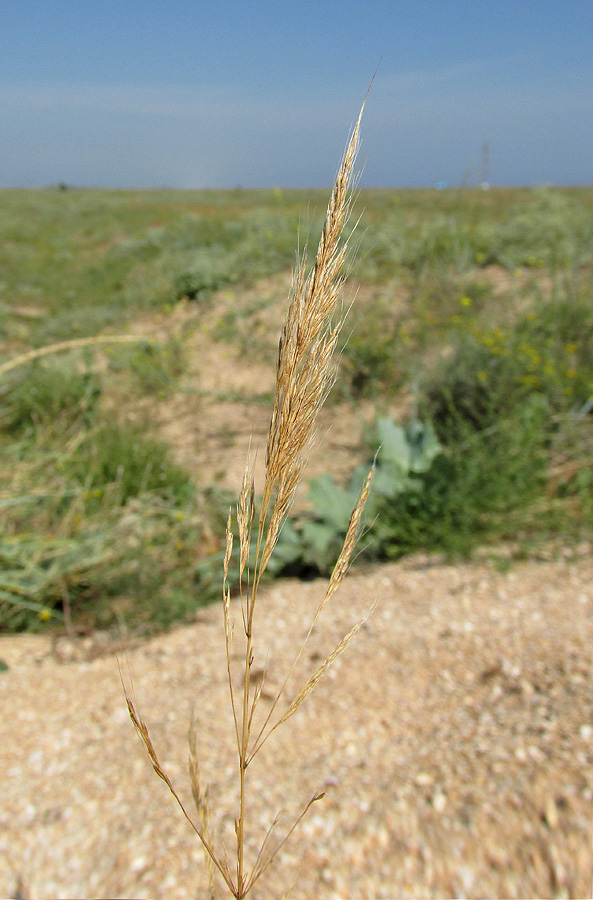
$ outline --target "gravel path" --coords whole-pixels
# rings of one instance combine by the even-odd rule
[[[448,566],[418,558],[349,575],[304,657],[310,672],[376,598],[378,609],[298,714],[267,744],[251,774],[250,853],[254,851],[278,809],[288,809],[286,821],[321,787],[327,796],[315,805],[252,895],[256,900],[329,898],[591,896],[593,870],[593,560],[588,547],[568,558],[516,563],[504,574],[488,563]],[[0,677],[0,896],[28,898],[145,898],[173,900],[207,897],[202,852],[164,785],[155,776],[127,716],[116,658],[94,639],[53,644],[41,636],[0,637],[0,657],[10,667]],[[211,787],[214,828],[231,852],[236,801],[220,607],[201,610],[197,622],[129,648],[121,663],[133,676],[137,708],[146,720],[163,764],[184,798],[188,798],[186,732],[194,706],[203,772]],[[255,669],[268,663],[262,702],[264,709],[293,657],[323,588],[320,583],[278,582],[262,594]]]

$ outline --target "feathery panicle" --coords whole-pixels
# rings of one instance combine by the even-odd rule
[[[340,299],[347,242],[342,241],[342,230],[349,216],[353,169],[357,157],[362,109],[339,170],[329,204],[314,266],[307,277],[304,260],[293,276],[289,305],[279,344],[276,389],[266,454],[266,472],[260,518],[260,534],[271,507],[271,515],[259,565],[259,575],[265,570],[277,540],[281,526],[291,506],[305,463],[305,455],[313,434],[317,415],[332,383],[334,375],[333,357],[341,324],[331,322]],[[272,505],[273,491],[277,493]]]

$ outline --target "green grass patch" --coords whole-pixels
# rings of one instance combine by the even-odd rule
[[[243,287],[293,266],[297,244],[315,246],[327,198],[324,191],[40,191],[0,191],[3,213],[0,225],[0,362],[54,341],[124,331],[132,320],[156,311],[163,318],[181,299],[200,312],[187,324],[144,343],[103,345],[48,356],[5,373],[0,379],[0,520],[0,629],[43,629],[69,615],[90,625],[159,628],[192,615],[200,603],[219,596],[221,542],[230,498],[207,483],[195,483],[159,437],[157,409],[200,387],[190,382],[189,329],[200,329],[208,314],[209,340],[235,345],[227,359],[274,363],[266,330],[266,299],[241,294]],[[277,572],[308,574],[330,570],[346,526],[343,513],[360,486],[362,468],[381,444],[362,546],[367,558],[392,559],[419,549],[466,556],[483,543],[505,541],[526,549],[536,541],[589,539],[593,531],[593,258],[593,190],[544,188],[532,190],[360,191],[351,221],[363,213],[364,229],[353,235],[349,279],[362,289],[351,311],[341,347],[339,380],[331,399],[377,421],[377,435],[353,453],[353,479],[342,485],[324,477],[310,484],[310,510],[286,525],[279,550]],[[420,468],[411,466],[411,447],[420,434],[434,435],[433,451]],[[256,390],[243,392],[221,385],[218,397],[249,405],[263,400]],[[210,315],[217,291],[232,286],[233,301],[218,316]]]

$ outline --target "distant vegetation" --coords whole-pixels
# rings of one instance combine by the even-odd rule
[[[217,481],[188,470],[160,426],[161,411],[194,388],[187,377],[192,333],[200,327],[200,316],[182,318],[186,308],[215,312],[224,292],[233,291],[233,305],[209,332],[212,346],[234,347],[239,356],[259,352],[266,301],[258,294],[260,282],[295,265],[295,239],[315,247],[327,201],[326,192],[274,191],[183,192],[57,191],[0,191],[0,516],[0,629],[41,629],[53,623],[77,627],[160,628],[191,615],[199,604],[220,596],[220,556],[229,504],[236,502]],[[330,399],[338,415],[367,416],[367,441],[352,459],[352,481],[338,485],[328,475],[311,481],[309,508],[297,513],[281,535],[275,572],[309,576],[330,571],[347,526],[346,514],[361,486],[362,468],[382,445],[361,548],[365,559],[392,559],[417,549],[466,556],[479,546],[506,545],[514,555],[591,538],[593,516],[593,190],[529,190],[361,191],[350,224],[364,207],[364,229],[353,236],[348,291],[360,288],[341,345],[341,377]],[[135,336],[137,342],[92,344],[2,369],[9,360],[53,342],[97,336]],[[274,366],[274,355],[263,342],[259,360]],[[155,321],[147,334],[138,323]]]

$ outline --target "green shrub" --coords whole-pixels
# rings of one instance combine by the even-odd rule
[[[368,461],[355,469],[347,487],[343,488],[336,484],[331,474],[312,479],[309,483],[310,512],[286,523],[278,543],[276,557],[271,570],[273,574],[328,574],[335,563],[347,531],[351,510],[356,502],[368,470]],[[387,418],[381,418],[376,423],[371,460],[376,454],[376,466],[372,492],[367,503],[366,516],[369,523],[366,541],[372,544],[372,552],[380,557],[386,554],[386,548],[381,545],[376,520],[384,506],[389,507],[400,495],[417,492],[422,474],[428,472],[441,450],[432,427],[413,421],[404,427]]]
[[[340,354],[340,385],[343,391],[345,385],[349,394],[356,399],[364,397],[375,397],[380,393],[390,396],[397,391],[405,377],[405,370],[402,365],[401,345],[398,324],[390,319],[387,298],[382,297],[353,318],[352,332],[343,343]]]
[[[73,367],[53,362],[37,363],[17,369],[8,380],[0,385],[0,428],[11,434],[17,434],[38,425],[67,427],[80,418],[87,423],[91,421],[100,392],[99,380],[93,373],[79,373]]]
[[[109,563],[111,555],[107,546],[107,531],[102,528],[90,530],[74,538],[58,538],[48,535],[23,533],[10,538],[0,538],[0,628],[15,631],[39,631],[47,621],[62,621],[61,608],[65,594],[85,583],[89,574],[105,563]]]
[[[551,412],[562,412],[585,403],[593,392],[593,312],[589,304],[562,299],[541,304],[537,312],[531,311],[518,317],[507,326],[481,326],[476,322],[454,335],[455,344],[452,354],[426,377],[423,385],[427,416],[434,421],[440,435],[442,428],[447,428],[450,437],[453,423],[465,420],[481,430],[495,423],[499,417],[510,415],[534,394],[544,398]]]
[[[187,501],[192,495],[193,491],[190,479],[186,473],[170,461],[168,447],[145,436],[138,428],[126,425],[103,422],[85,440],[74,455],[65,462],[66,473],[84,487],[88,510],[95,508],[102,502],[105,492],[109,491],[110,503],[125,504],[128,499],[151,491],[170,500]]]
[[[516,205],[508,219],[502,224],[489,224],[478,226],[475,237],[476,259],[480,265],[498,263],[510,269],[520,266],[536,268],[550,267],[558,269],[589,259],[593,233],[590,216],[582,207],[576,205],[564,194],[541,187],[533,190],[529,204]]]
[[[98,507],[84,506],[81,488],[47,520],[36,516],[34,530],[0,538],[0,630],[37,631],[52,624],[63,624],[65,597],[72,621],[93,628],[109,628],[126,622],[132,631],[160,629],[189,616],[201,605],[219,597],[219,583],[209,592],[195,591],[196,557],[212,546],[211,529],[220,517],[221,500],[205,493],[183,504],[179,500],[172,503],[154,493],[130,497],[124,506],[117,506],[105,491]]]
[[[529,397],[509,417],[498,416],[496,422],[482,429],[466,418],[450,419],[442,428],[438,439],[432,427],[412,420],[405,428],[387,419],[379,419],[371,448],[378,453],[373,489],[367,505],[367,524],[363,541],[365,558],[379,560],[394,559],[419,549],[464,556],[488,540],[516,538],[534,518],[533,503],[541,494],[546,481],[550,435],[549,412],[544,399],[536,395]],[[328,573],[335,562],[347,528],[352,498],[356,499],[367,463],[356,469],[347,487],[342,488],[328,475],[313,479],[308,487],[311,511],[287,523],[280,538],[273,574],[308,576]]]
[[[226,253],[218,247],[213,249],[193,251],[190,267],[177,273],[174,279],[174,290],[175,300],[185,297],[190,300],[205,300],[221,287],[236,280],[236,275]]]
[[[420,232],[415,239],[410,236],[402,260],[403,264],[416,272],[420,272],[426,269],[437,269],[452,268],[460,272],[465,271],[473,265],[474,259],[474,250],[468,228],[459,225],[454,218],[438,216],[421,226]]]
[[[379,557],[394,558],[417,549],[440,551],[450,554],[466,554],[481,543],[494,538],[516,538],[523,525],[531,516],[530,507],[545,484],[549,440],[547,407],[543,400],[535,396],[530,398],[509,417],[499,416],[495,423],[481,430],[465,418],[453,421],[450,432],[441,424],[440,436],[444,449],[427,471],[420,475],[415,490],[403,493],[392,502],[379,504],[372,551]]]
[[[494,423],[529,392],[529,386],[520,384],[520,368],[507,349],[506,336],[499,329],[497,333],[505,349],[500,352],[492,352],[492,348],[476,339],[473,335],[461,335],[454,353],[435,370],[423,384],[425,414],[433,421],[441,439],[452,440],[458,432],[466,438],[465,422],[478,431]]]
[[[242,280],[251,281],[290,266],[294,261],[294,243],[299,225],[299,221],[283,212],[254,209],[234,221],[218,223],[212,230],[209,240],[199,240],[199,234],[194,242],[186,243],[192,232],[192,228],[178,245],[167,235],[163,235],[163,250],[159,266],[168,266],[169,270],[177,273],[174,277],[174,295],[177,299],[184,297],[193,300],[204,300],[221,287]]]
[[[182,339],[173,338],[161,344],[141,343],[132,347],[120,346],[110,352],[109,369],[114,372],[130,371],[135,386],[142,394],[164,396],[176,388],[180,377],[186,369],[186,352]]]

